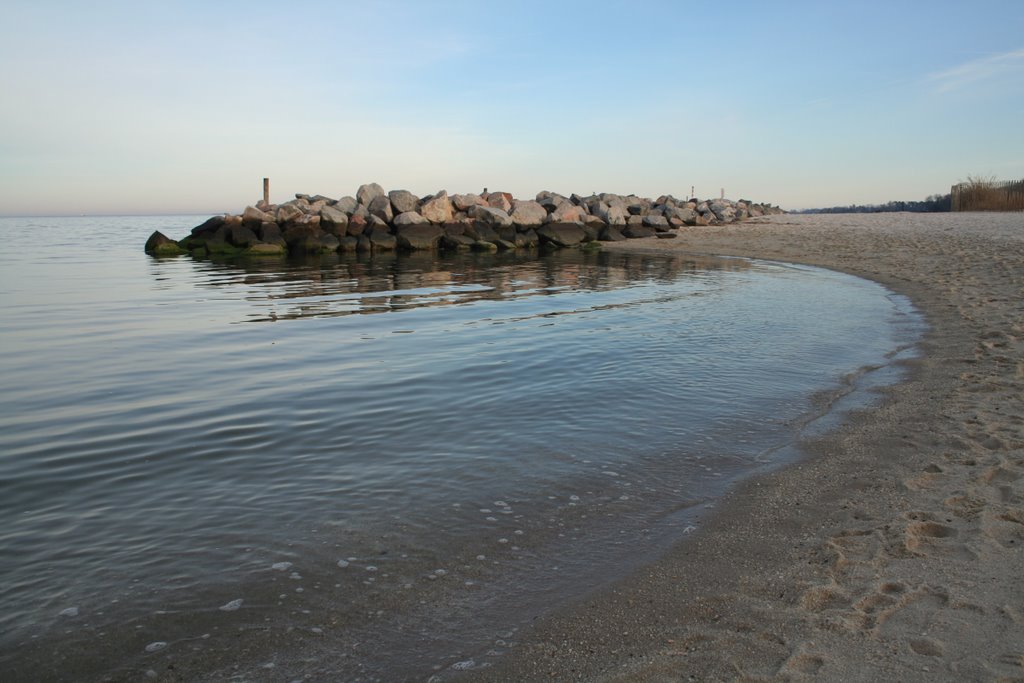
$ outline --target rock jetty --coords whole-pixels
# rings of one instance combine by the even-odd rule
[[[783,213],[778,207],[741,200],[679,200],[667,194],[656,199],[606,193],[582,196],[543,191],[530,200],[518,199],[505,192],[449,195],[445,190],[422,198],[404,190],[385,191],[377,182],[360,186],[355,195],[335,199],[320,195],[297,194],[293,200],[277,205],[262,201],[238,214],[216,215],[193,229],[188,237],[176,241],[156,231],[145,244],[145,252],[158,256],[189,254],[198,257],[210,255],[282,255],[358,251],[427,250],[504,250],[542,247],[559,248],[596,246],[597,242],[654,236],[672,238],[681,226],[720,225],[764,215]]]

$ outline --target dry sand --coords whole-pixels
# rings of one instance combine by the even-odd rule
[[[872,279],[912,298],[932,326],[906,381],[887,390],[880,405],[856,414],[842,428],[806,446],[806,460],[738,487],[701,530],[657,562],[604,591],[539,619],[497,667],[463,673],[459,681],[1024,681],[1024,213],[928,215],[898,214],[775,217],[732,226],[682,229],[677,240],[638,239],[611,248],[748,256],[823,266]]]

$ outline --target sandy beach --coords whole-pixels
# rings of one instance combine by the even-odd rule
[[[497,667],[463,673],[458,681],[1024,681],[1024,242],[1024,214],[961,213],[781,216],[722,227],[683,228],[677,240],[642,239],[612,245],[610,249],[674,251],[752,257],[821,266],[872,279],[912,299],[931,325],[916,360],[908,362],[908,380],[886,390],[876,406],[853,415],[842,427],[804,446],[803,461],[745,484],[731,493],[708,522],[659,561],[599,593],[538,619]]]

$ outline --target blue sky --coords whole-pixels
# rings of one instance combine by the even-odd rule
[[[5,0],[0,40],[0,214],[237,212],[261,196],[261,177],[270,176],[275,202],[302,191],[340,197],[371,181],[421,194],[502,189],[524,197],[542,190],[687,195],[694,185],[697,195],[741,197],[798,208],[925,198],[972,174],[1022,179],[1024,170],[1024,2],[1008,2],[557,2],[240,2],[73,2]]]

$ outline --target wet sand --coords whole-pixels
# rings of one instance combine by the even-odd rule
[[[875,280],[912,299],[931,325],[905,382],[886,389],[878,406],[854,414],[842,427],[804,446],[803,461],[738,487],[719,506],[719,513],[660,560],[598,593],[538,619],[494,668],[443,672],[437,679],[481,681],[1024,681],[1024,214],[895,214],[773,217],[726,227],[683,228],[675,240],[643,239],[612,245],[609,249],[674,251],[755,257],[827,267]]]

